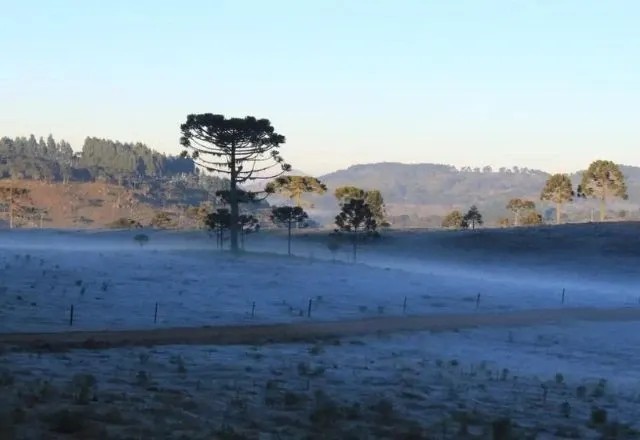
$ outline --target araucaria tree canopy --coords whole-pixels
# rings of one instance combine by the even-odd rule
[[[280,146],[285,143],[285,137],[275,132],[269,120],[248,116],[244,118],[226,118],[222,115],[207,113],[188,115],[185,123],[181,125],[181,144],[188,149],[182,155],[187,156],[191,150],[191,156],[197,165],[211,172],[225,174],[229,179],[229,192],[231,247],[233,251],[239,250],[238,239],[240,229],[239,200],[239,185],[257,179],[272,179],[289,170],[291,166],[284,162],[279,150]]]
[[[308,176],[281,176],[275,179],[273,182],[269,182],[266,187],[267,193],[280,193],[284,194],[291,199],[295,201],[295,206],[302,207],[302,195],[305,193],[309,193],[324,194],[327,190],[326,185],[316,178]]]
[[[624,199],[628,199],[627,188],[625,178],[618,165],[611,161],[599,160],[593,162],[583,174],[581,184],[579,188],[578,195],[598,199],[600,202],[600,222],[605,219],[606,202],[611,198],[615,197]]]
[[[544,201],[553,202],[556,206],[556,224],[559,224],[561,219],[561,209],[562,205],[571,201],[575,195],[570,178],[565,174],[553,174],[546,182],[541,194],[540,199]]]

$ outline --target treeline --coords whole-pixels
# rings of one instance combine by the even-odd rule
[[[37,140],[33,134],[29,138],[23,137],[17,137],[13,139],[6,137],[0,138],[0,177],[5,178],[17,178],[52,181],[72,179],[73,167],[74,153],[70,145],[63,140],[58,142],[50,135],[46,141],[41,137]]]
[[[582,173],[579,183],[575,189],[569,174],[558,173],[550,176],[546,181],[541,191],[539,198],[541,202],[554,205],[553,208],[548,208],[544,215],[538,212],[535,201],[521,198],[511,198],[504,207],[513,214],[513,218],[503,217],[498,221],[498,225],[505,227],[512,226],[530,226],[543,224],[552,212],[555,216],[555,223],[559,224],[568,219],[563,210],[565,206],[580,199],[593,199],[599,203],[600,221],[604,221],[607,217],[607,204],[615,200],[628,200],[628,191],[627,180],[620,166],[610,160],[597,160],[592,162],[587,170]],[[466,228],[463,216],[458,210],[454,210],[443,219],[442,227],[459,229]],[[591,221],[594,221],[592,210]],[[626,214],[617,217],[624,218]]]
[[[87,136],[80,153],[75,153],[68,142],[63,140],[57,141],[50,134],[46,140],[32,135],[30,137],[0,138],[0,177],[52,181],[85,181],[102,180],[123,183],[130,183],[151,178],[169,177],[181,174],[192,174],[196,171],[193,159],[164,155],[154,151],[142,143],[126,143]]]

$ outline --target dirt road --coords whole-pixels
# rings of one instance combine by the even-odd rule
[[[442,331],[478,327],[500,327],[537,325],[579,320],[586,321],[621,321],[640,320],[640,308],[629,308],[607,309],[581,308],[545,309],[497,313],[491,313],[381,317],[353,320],[280,324],[207,326],[203,327],[181,327],[143,330],[87,331],[44,333],[22,333],[0,334],[0,346],[18,350],[35,350],[60,351],[78,348],[92,349],[131,346],[140,346],[202,344],[219,345],[305,342],[322,339],[408,331]]]

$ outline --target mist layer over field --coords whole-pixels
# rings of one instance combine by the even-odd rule
[[[0,266],[3,272],[0,300],[0,331],[68,331],[68,321],[71,305],[75,308],[74,328],[106,329],[141,328],[160,326],[211,325],[246,322],[293,322],[303,320],[331,320],[386,315],[456,313],[582,306],[599,307],[637,306],[640,298],[636,288],[638,256],[638,226],[631,224],[511,230],[495,230],[452,232],[391,232],[376,241],[364,242],[358,251],[358,264],[351,263],[351,245],[345,241],[335,258],[326,247],[327,233],[299,231],[294,236],[292,257],[286,256],[286,237],[280,232],[266,231],[246,237],[246,253],[237,257],[216,249],[215,240],[202,231],[186,232],[145,231],[151,239],[142,247],[132,239],[140,231],[13,231],[0,234]]]

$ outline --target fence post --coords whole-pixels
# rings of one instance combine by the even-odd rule
[[[158,323],[157,322],[158,312],[158,302],[155,303],[154,318],[154,324]]]
[[[477,294],[476,303],[476,309],[478,309],[480,304],[481,294],[479,293]]]
[[[311,317],[311,311],[313,300],[311,297],[309,300],[308,307],[308,311],[307,316],[310,317]]]
[[[74,305],[72,304],[70,308],[70,312],[69,323],[70,326],[73,326],[74,316]]]
[[[407,298],[405,295],[403,303],[403,314],[407,313],[406,312],[407,304]]]
[[[563,305],[565,302],[565,288],[563,288],[562,293],[562,299],[561,301]]]
[[[251,317],[254,318],[255,314],[255,309],[256,305],[255,300],[252,304],[252,306]]]

